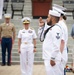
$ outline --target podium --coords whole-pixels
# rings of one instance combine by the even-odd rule
[[[46,18],[48,14],[48,12],[52,7],[52,0],[32,0],[32,14],[33,18],[40,18],[38,17]]]

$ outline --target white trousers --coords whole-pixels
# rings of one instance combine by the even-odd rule
[[[51,66],[50,64],[50,60],[44,59],[44,61],[46,72],[47,75],[62,75],[61,71],[59,65],[60,67],[60,62],[59,61],[55,63],[57,64],[55,66]]]
[[[62,54],[62,59],[60,65],[60,69],[62,73],[62,75],[64,75],[64,69],[67,63],[68,59],[68,55],[67,50],[64,50]]]
[[[60,67],[60,68],[62,75],[64,75],[64,69],[66,65],[67,61],[66,63],[64,60],[62,60],[59,67]]]
[[[20,58],[20,62],[21,70],[22,75],[32,75],[33,64],[34,60],[34,55],[33,48],[29,47],[31,48],[21,48]]]

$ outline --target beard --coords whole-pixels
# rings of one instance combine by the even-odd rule
[[[48,24],[46,25],[51,26],[52,25],[52,21],[46,23]]]

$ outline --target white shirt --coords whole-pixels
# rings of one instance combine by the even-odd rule
[[[43,42],[43,59],[51,59],[51,57],[55,58],[55,60],[61,60],[61,58],[60,45],[62,36],[62,32],[60,27],[57,25],[54,26],[50,29],[46,35],[46,36]]]
[[[58,26],[59,24],[62,29],[62,35],[63,33],[62,37],[62,41],[63,39],[65,41],[65,45],[64,50],[68,49],[67,48],[68,35],[68,30],[66,24],[64,20],[60,20],[58,23]]]
[[[63,39],[65,43],[64,48],[62,55],[62,57],[66,62],[68,58],[67,59],[68,54],[67,51],[67,47],[68,35],[68,31],[67,26],[64,20],[60,20],[58,23],[62,29],[62,41]]]
[[[36,39],[37,37],[37,36],[34,30],[30,28],[28,30],[24,29],[20,30],[18,34],[18,38],[21,38],[21,43],[25,43],[26,42],[30,44],[31,43],[33,43],[33,39]]]

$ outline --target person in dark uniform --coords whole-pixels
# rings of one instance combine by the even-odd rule
[[[7,65],[10,66],[11,64],[11,53],[12,47],[12,43],[14,43],[15,37],[15,29],[14,24],[10,23],[11,15],[12,14],[4,14],[5,20],[5,22],[0,25],[0,40],[1,44],[2,56],[2,64],[0,65],[5,66],[6,64],[6,48],[7,50],[7,54],[8,52],[7,59],[8,57],[7,61]]]

